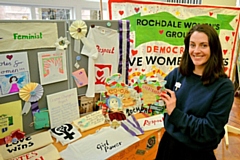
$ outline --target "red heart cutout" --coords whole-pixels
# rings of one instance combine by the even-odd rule
[[[223,50],[224,54],[225,56],[228,50]]]
[[[132,68],[131,68],[127,71],[130,72],[132,71]]]
[[[159,30],[159,33],[162,34],[163,34],[164,30]]]
[[[132,79],[131,82],[134,83],[134,79]]]
[[[124,11],[120,10],[119,13],[121,15],[125,14],[124,13]]]
[[[226,35],[225,40],[228,41],[230,37],[228,35],[227,37]]]
[[[209,15],[212,16],[213,14],[213,12],[209,12]]]
[[[136,72],[138,69],[139,68],[135,68]]]
[[[138,51],[139,50],[131,50],[132,56],[133,56],[137,55]]]
[[[235,32],[232,32],[232,36],[236,35],[235,34]]]
[[[135,12],[137,13],[139,10],[139,8],[134,8]]]
[[[6,58],[10,60],[13,58],[13,55],[7,55]]]
[[[146,71],[144,70],[146,69],[142,69],[142,72]]]
[[[104,73],[104,71],[102,71],[98,70],[97,72],[97,76],[100,77],[102,77]]]
[[[130,42],[133,43],[135,41],[132,39],[130,39]]]

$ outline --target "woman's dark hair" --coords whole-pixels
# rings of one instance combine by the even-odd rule
[[[185,49],[182,56],[179,68],[181,74],[187,76],[191,75],[195,67],[193,63],[189,54],[189,50],[190,38],[193,33],[197,31],[197,32],[201,32],[205,33],[208,37],[209,44],[210,48],[210,57],[208,61],[206,62],[206,66],[204,70],[201,78],[204,85],[210,84],[220,77],[227,77],[227,76],[224,71],[223,58],[222,49],[218,34],[214,28],[206,24],[200,24],[202,25],[197,25],[193,26],[187,34],[184,40],[185,48]]]
[[[9,80],[9,81],[11,84],[13,80],[11,79],[15,78],[17,82],[18,78],[16,76],[12,76]]]

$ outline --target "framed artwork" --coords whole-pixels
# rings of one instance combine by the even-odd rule
[[[96,97],[87,97],[84,95],[82,95],[78,97],[79,103],[79,112],[81,116],[82,116],[86,115],[95,111],[98,111],[100,109],[98,105],[96,104],[100,99],[101,96],[100,93],[96,93],[95,96]]]
[[[29,70],[29,66],[28,61],[27,52],[18,52],[16,53],[0,54],[0,97],[6,96],[19,93],[20,88],[21,88],[26,84],[30,82]]]
[[[39,69],[40,79],[41,85],[45,85],[48,84],[62,81],[67,80],[66,58],[66,54],[64,50],[60,50],[56,51],[40,52],[38,52],[38,59]]]

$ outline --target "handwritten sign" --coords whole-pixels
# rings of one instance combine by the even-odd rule
[[[36,112],[34,115],[34,127],[35,129],[39,129],[46,128],[50,126],[49,121],[49,115],[47,110],[40,110],[40,112]]]
[[[158,114],[158,115],[147,117],[149,118],[144,118],[138,119],[138,121],[142,129],[145,131],[156,129],[160,129],[160,128],[164,127],[163,120],[163,114]]]
[[[22,118],[21,114],[21,110],[22,106],[21,105],[21,101],[19,100],[17,101],[10,102],[8,103],[0,104],[0,138],[3,138],[9,135],[11,132],[16,130],[19,129],[22,131],[23,131]]]
[[[51,128],[53,128],[64,124],[67,122],[71,122],[74,120],[78,119],[80,115],[79,114],[78,99],[77,92],[76,88],[75,88],[49,95],[47,95],[47,101],[49,113]]]
[[[79,128],[82,132],[93,128],[98,126],[104,124],[105,120],[105,118],[102,113],[102,110],[98,110],[98,111],[93,112],[83,117],[73,121],[73,124]]]
[[[1,54],[0,57],[0,97],[18,93],[20,88],[21,88],[26,84],[30,82],[29,72],[29,68],[28,61],[27,52],[19,52],[17,53]]]
[[[67,148],[61,152],[61,155],[63,159],[68,159],[89,160],[95,160],[96,158],[101,160],[106,159],[123,150],[127,148],[140,140],[137,136],[131,136],[123,127],[119,127],[116,129],[114,129],[110,127],[104,127],[96,133],[92,135],[87,136],[76,141],[70,144],[69,144]]]
[[[47,146],[34,151],[32,151],[28,153],[21,155],[12,159],[13,160],[28,160],[32,159],[39,160],[52,159],[54,157],[56,159],[60,159],[60,155],[57,149],[53,144],[51,144],[47,145]]]
[[[0,146],[0,155],[2,155],[3,159],[11,159],[15,157],[29,152],[50,144],[53,143],[53,140],[49,131],[45,131],[31,136],[26,137],[17,141],[3,145]]]
[[[20,22],[22,23],[1,23],[0,29],[1,37],[2,37],[0,45],[0,52],[7,51],[19,50],[23,50],[39,48],[48,48],[52,47],[53,49],[55,43],[58,38],[58,32],[57,23],[26,23]],[[33,27],[36,26],[38,27]]]

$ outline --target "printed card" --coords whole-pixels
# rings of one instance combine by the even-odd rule
[[[84,68],[80,69],[72,73],[72,77],[73,77],[76,84],[78,88],[82,87],[88,84],[88,77],[87,76]]]

